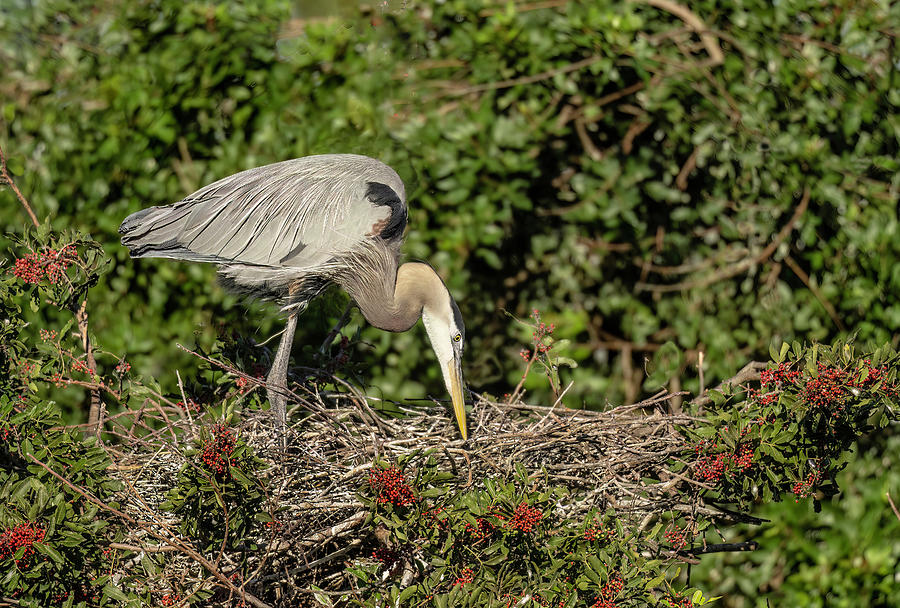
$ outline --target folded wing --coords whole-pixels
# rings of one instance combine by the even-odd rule
[[[355,249],[365,240],[377,237],[400,243],[407,220],[404,184],[390,167],[372,158],[355,155],[319,155],[290,160],[237,173],[209,185],[173,205],[145,209],[129,216],[121,225],[122,242],[129,248],[133,257],[162,257],[223,264],[253,265],[284,269],[311,270]]]

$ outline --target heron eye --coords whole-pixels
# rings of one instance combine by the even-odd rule
[[[461,338],[461,334],[457,333],[453,338],[455,342],[460,342]]]

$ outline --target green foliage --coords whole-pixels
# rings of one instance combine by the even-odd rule
[[[685,428],[686,435],[693,441],[689,448],[698,459],[693,475],[715,488],[709,498],[722,502],[749,505],[761,500],[767,503],[791,491],[799,498],[815,495],[817,508],[821,498],[838,494],[834,475],[845,466],[852,446],[860,437],[897,419],[899,397],[897,379],[900,363],[897,353],[885,347],[869,354],[858,354],[851,343],[838,342],[829,347],[815,344],[805,350],[796,342],[772,353],[775,367],[762,372],[760,389],[741,387],[742,399],[716,394],[707,409],[707,425]]]
[[[848,608],[861,605],[886,608],[900,604],[900,587],[897,583],[897,565],[900,560],[900,546],[896,541],[900,533],[900,522],[889,507],[885,493],[890,493],[896,503],[900,490],[900,434],[886,431],[871,439],[860,442],[852,463],[835,477],[843,491],[839,497],[822,501],[821,512],[814,512],[807,501],[761,505],[755,514],[771,521],[762,529],[744,526],[735,531],[735,540],[757,540],[761,550],[745,554],[725,554],[704,556],[702,563],[693,570],[692,577],[723,596],[722,605],[726,608],[743,608],[781,605]]]
[[[449,483],[454,475],[438,470],[435,458],[415,452],[394,465],[377,461],[361,491],[361,498],[370,510],[369,524],[383,545],[374,549],[370,557],[349,570],[371,589],[361,605],[375,606],[398,601],[404,605],[431,604],[437,606],[642,606],[656,604],[656,587],[663,587],[667,562],[658,558],[661,549],[655,541],[661,527],[640,534],[625,528],[614,512],[600,513],[592,510],[584,521],[566,516],[566,502],[574,499],[565,488],[545,486],[539,473],[531,476],[520,466],[514,481],[483,479],[478,488],[464,489]],[[405,569],[412,569],[421,575],[414,585],[399,585]],[[651,550],[652,559],[643,555]]]
[[[684,598],[702,599],[695,589],[673,591],[669,585],[677,584],[679,556],[691,555],[691,549],[714,540],[713,520],[701,513],[660,512],[651,530],[613,509],[590,512],[584,521],[573,521],[565,515],[578,493],[544,486],[540,472],[529,475],[520,466],[514,481],[483,479],[472,489],[449,483],[455,476],[438,470],[435,458],[415,452],[394,465],[377,461],[361,494],[370,511],[370,524],[383,545],[373,551],[371,560],[360,562],[350,570],[375,591],[363,605],[378,605],[385,601],[433,602],[437,605],[512,606],[527,596],[537,605],[596,606],[690,605]],[[858,353],[850,343],[839,342],[830,347],[815,344],[805,349],[796,343],[772,352],[773,364],[762,372],[759,386],[743,386],[731,396],[715,393],[705,412],[694,412],[705,420],[682,429],[690,441],[668,464],[692,482],[681,491],[701,494],[709,505],[737,504],[742,512],[754,504],[771,504],[792,493],[797,503],[812,495],[816,512],[839,491],[836,475],[845,467],[853,444],[864,435],[897,419],[899,356],[887,347],[871,353]],[[400,584],[404,572],[410,568],[420,573],[422,581],[410,586]],[[872,580],[868,583],[880,598],[886,591]],[[889,554],[878,553],[882,566],[890,561]]]
[[[219,601],[214,591],[182,589],[165,576],[168,559],[164,553],[140,557],[140,570],[132,569],[109,543],[122,539],[133,518],[117,516],[119,486],[106,472],[110,461],[103,446],[62,425],[57,405],[42,398],[47,386],[72,384],[100,391],[114,404],[149,397],[195,412],[200,420],[216,417],[186,395],[203,395],[206,403],[221,403],[221,420],[234,422],[237,408],[260,406],[251,376],[235,374],[234,363],[258,372],[253,350],[238,337],[215,346],[180,404],[159,395],[153,380],[134,380],[121,358],[112,374],[89,369],[64,338],[40,327],[41,345],[24,338],[23,301],[46,307],[85,300],[107,263],[99,247],[87,237],[43,231],[21,242],[27,252],[0,283],[10,334],[4,350],[9,377],[0,394],[0,433],[4,440],[0,487],[10,504],[0,511],[0,560],[11,566],[2,583],[6,592],[26,605],[66,602],[70,605],[141,604],[158,598],[162,603]],[[584,519],[568,515],[581,499],[578,490],[548,486],[541,472],[529,473],[519,466],[514,479],[483,479],[463,487],[452,473],[438,470],[434,456],[413,452],[396,463],[376,462],[359,496],[369,511],[371,558],[355,558],[349,570],[367,589],[364,606],[397,601],[442,605],[513,606],[525,600],[542,605],[613,607],[660,605],[687,607],[711,601],[679,579],[680,560],[714,529],[706,515],[662,511],[654,522],[634,522],[617,509],[590,510]],[[837,342],[834,346],[786,344],[771,353],[773,360],[757,386],[741,386],[730,394],[713,393],[710,402],[683,431],[690,443],[667,464],[691,483],[683,491],[702,494],[708,503],[747,505],[775,501],[791,491],[798,499],[813,495],[817,507],[839,491],[835,475],[843,468],[853,442],[897,417],[899,357],[890,346],[861,354],[849,343]],[[161,506],[177,517],[177,530],[197,554],[239,553],[243,558],[229,567],[234,581],[251,574],[252,559],[280,529],[263,480],[265,465],[230,425],[219,421],[201,428]],[[532,311],[532,349],[523,352],[527,371],[535,364],[559,393],[560,344],[552,337],[557,328]],[[409,568],[419,574],[411,585],[401,582]],[[341,340],[336,357],[343,357],[350,340]],[[866,583],[876,593],[887,593],[875,583]],[[883,567],[860,572],[869,578]]]
[[[110,260],[105,254],[102,246],[88,235],[72,230],[55,233],[50,223],[45,223],[34,229],[26,229],[21,237],[7,235],[14,246],[9,252],[16,261],[9,272],[27,288],[30,284],[31,310],[37,312],[43,302],[56,308],[76,313],[86,298],[88,290],[99,282],[100,278],[109,268]]]
[[[93,502],[53,475],[50,470],[115,509],[119,506],[113,499],[119,487],[106,473],[110,460],[94,437],[83,438],[79,432],[64,428],[57,409],[51,404],[30,399],[14,400],[4,390],[0,395],[0,493],[4,497],[0,504],[0,572],[0,592],[3,596],[16,599],[22,607],[111,605],[113,599],[124,597],[118,582],[110,580],[107,574],[112,562],[106,549],[109,543],[122,536],[123,529]],[[14,553],[8,553],[11,531],[29,528],[39,531],[37,535],[13,545]]]
[[[179,472],[176,486],[169,490],[166,501],[160,507],[179,515],[179,532],[195,540],[200,550],[204,552],[232,549],[239,546],[248,552],[260,549],[253,539],[264,521],[273,521],[264,509],[266,496],[264,487],[258,476],[264,464],[240,438],[232,428],[220,423],[204,428],[196,449],[185,453],[186,461]]]
[[[205,183],[239,170],[304,154],[339,151],[369,153],[394,165],[407,182],[411,208],[410,256],[432,260],[457,297],[470,330],[466,374],[474,388],[502,394],[519,381],[520,329],[500,311],[524,318],[536,306],[569,343],[564,354],[578,364],[549,384],[528,379],[525,386],[537,400],[575,380],[567,404],[599,408],[687,377],[684,388],[695,391],[698,353],[705,353],[707,385],[785,340],[830,342],[853,331],[861,344],[893,343],[900,327],[897,196],[900,179],[896,49],[889,25],[900,21],[900,4],[868,2],[695,2],[690,5],[725,53],[722,65],[708,65],[709,49],[676,18],[646,3],[587,1],[533,10],[466,0],[419,4],[358,19],[282,29],[292,9],[287,0],[110,2],[91,12],[74,0],[9,0],[0,13],[0,128],[11,171],[41,217],[51,216],[53,228],[87,230],[100,239],[114,263],[92,294],[92,331],[107,349],[126,355],[157,393],[175,393],[174,369],[196,370],[197,362],[172,347],[193,337],[204,352],[214,352],[219,323],[260,342],[271,329],[270,313],[246,307],[212,287],[211,267],[128,258],[115,233],[121,219],[139,208],[177,200]],[[753,488],[776,497],[796,487],[820,501],[827,516],[844,450],[859,433],[897,412],[884,387],[866,386],[869,397],[852,397],[836,423],[804,400],[805,384],[821,374],[793,349],[783,371],[803,374],[779,388],[777,402],[760,402],[772,389],[742,401],[746,417],[715,404],[707,408],[712,418],[704,456],[724,458],[723,480],[714,490],[722,501],[756,501]],[[17,409],[36,401],[32,386],[62,402],[69,421],[82,415],[85,391],[52,387],[53,373],[105,391],[110,408],[127,403],[128,379],[98,370],[72,371],[70,313],[28,306],[60,285],[27,286],[36,300],[23,299],[10,262],[0,265],[0,395]],[[353,368],[390,398],[442,393],[440,373],[422,352],[424,335],[390,335],[364,328]],[[845,590],[859,556],[849,548],[802,575]],[[831,351],[826,366],[840,370],[841,391],[857,390],[866,364]],[[331,311],[321,307],[307,312],[297,342],[320,345]],[[2,233],[22,231],[11,192],[0,188]],[[738,444],[749,437],[756,452],[752,471],[767,471],[754,486],[740,469]],[[802,569],[811,563],[809,544],[793,532],[784,548]],[[204,368],[190,386],[232,388],[227,374]],[[787,582],[784,603],[804,603],[803,582]],[[878,587],[882,570],[861,568],[865,590]],[[251,374],[266,352],[233,360]],[[855,543],[822,534],[820,546],[849,547]],[[777,422],[745,426],[752,413],[778,417]],[[60,336],[37,349],[40,328]],[[862,556],[865,563],[887,564],[880,554]],[[884,511],[871,492],[864,503]],[[808,513],[790,525],[810,526]],[[30,252],[46,253],[41,240]],[[22,524],[21,512],[5,522]]]
[[[891,44],[883,25],[900,18],[896,3],[693,3],[691,9],[715,35],[725,62],[710,66],[708,49],[673,16],[646,3],[574,2],[562,7],[526,10],[468,0],[385,8],[360,20],[290,24],[288,1],[109,3],[101,11],[79,11],[72,0],[55,0],[34,5],[13,2],[4,14],[0,50],[7,62],[2,113],[8,150],[21,187],[58,228],[77,226],[99,236],[116,262],[96,305],[135,319],[129,331],[116,330],[106,312],[93,327],[107,346],[157,376],[169,362],[187,370],[188,358],[170,360],[169,346],[190,336],[210,349],[218,321],[261,341],[271,329],[272,316],[257,308],[248,316],[236,300],[212,288],[211,267],[129,258],[117,242],[117,223],[135,209],[176,200],[204,184],[241,169],[304,154],[341,151],[373,154],[396,166],[409,185],[411,208],[410,257],[432,260],[460,302],[471,335],[466,376],[474,387],[501,394],[519,379],[517,330],[500,309],[523,318],[536,306],[558,327],[579,367],[562,370],[570,404],[596,406],[598,393],[614,403],[639,394],[644,378],[629,371],[650,357],[659,371],[647,391],[695,369],[699,351],[706,353],[706,378],[726,377],[747,358],[762,357],[770,343],[794,339],[830,341],[849,327],[866,344],[887,342],[900,328],[897,267],[898,99]],[[441,392],[440,373],[422,352],[422,334],[388,336],[366,327],[361,352],[370,381],[387,395],[412,397]],[[301,325],[299,342],[320,344],[327,320],[314,310]],[[670,341],[685,355],[674,361],[660,347]],[[807,211],[793,217],[808,189]],[[528,385],[539,399],[548,389]],[[22,224],[9,216],[7,230]]]

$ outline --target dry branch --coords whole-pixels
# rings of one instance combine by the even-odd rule
[[[645,3],[670,13],[682,20],[692,30],[699,35],[702,42],[710,58],[711,65],[720,65],[724,60],[724,56],[715,37],[701,19],[694,13],[690,9],[671,0],[643,0]]]
[[[31,206],[17,186],[8,170],[6,158],[1,147],[0,149],[0,179],[11,188],[31,220],[35,227],[39,227],[40,223]]]

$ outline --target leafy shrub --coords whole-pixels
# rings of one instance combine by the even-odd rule
[[[370,510],[370,523],[383,544],[372,549],[371,559],[351,569],[364,585],[371,586],[364,605],[380,605],[386,601],[408,605],[426,602],[439,606],[506,606],[523,605],[558,606],[591,605],[596,607],[641,606],[656,603],[650,589],[663,582],[659,560],[643,558],[642,552],[659,532],[659,527],[639,536],[624,529],[614,514],[591,511],[583,522],[566,516],[565,501],[571,498],[566,488],[535,488],[543,484],[520,468],[515,480],[505,483],[486,478],[477,489],[459,490],[447,483],[454,476],[438,470],[435,458],[416,453],[394,464],[376,463],[360,496]],[[405,586],[398,584],[406,571],[420,573],[418,580]],[[388,533],[379,536],[378,528]]]
[[[199,550],[206,552],[241,546],[247,552],[259,549],[252,540],[261,527],[263,521],[272,521],[265,509],[266,492],[258,477],[264,464],[230,427],[222,422],[204,427],[197,450],[186,452],[186,461],[179,473],[176,486],[168,491],[166,501],[159,507],[177,514],[180,520],[179,531],[197,542]]]
[[[773,353],[775,367],[761,371],[760,387],[740,392],[746,399],[735,401],[715,392],[707,414],[710,425],[684,429],[693,442],[690,447],[699,458],[694,474],[715,489],[711,496],[721,501],[746,505],[762,500],[768,502],[790,492],[799,499],[815,494],[817,502],[838,492],[833,476],[846,465],[853,443],[872,430],[884,428],[898,414],[897,354],[888,349],[880,349],[869,355],[859,356],[851,344],[839,342],[829,348],[817,344],[805,350],[797,342]]]
[[[0,568],[4,573],[0,581],[3,597],[14,598],[21,606],[74,606],[97,605],[122,596],[122,592],[108,574],[112,564],[107,545],[124,534],[119,522],[111,519],[85,493],[116,508],[114,497],[119,486],[105,471],[111,461],[95,437],[83,438],[78,431],[63,427],[59,413],[52,404],[31,399],[13,399],[4,391],[0,397],[0,493],[4,498],[0,503]]]
[[[263,336],[272,328],[270,314],[245,314],[235,299],[211,288],[211,267],[128,258],[115,233],[121,219],[138,208],[177,200],[197,187],[241,169],[308,153],[346,151],[373,154],[396,166],[409,184],[411,207],[410,257],[432,260],[460,302],[472,335],[466,375],[474,387],[499,393],[519,380],[514,357],[520,332],[499,310],[524,318],[536,306],[558,327],[558,338],[571,340],[570,403],[594,406],[597,394],[618,403],[682,377],[693,391],[699,352],[705,353],[706,377],[726,377],[747,358],[762,358],[770,343],[796,339],[828,342],[852,329],[866,345],[887,342],[898,329],[897,248],[897,105],[889,38],[882,26],[899,18],[897,6],[872,3],[754,2],[737,5],[705,0],[689,7],[715,37],[711,46],[676,17],[647,3],[573,2],[561,7],[507,9],[473,0],[411,5],[350,21],[292,23],[278,35],[290,12],[286,0],[259,0],[235,6],[164,1],[155,5],[111,2],[104,11],[82,12],[70,0],[56,0],[31,7],[13,5],[4,15],[0,50],[9,58],[2,115],[9,133],[11,165],[59,228],[76,225],[98,236],[117,261],[97,306],[131,315],[135,322],[128,332],[117,331],[107,315],[97,316],[95,330],[108,348],[158,376],[168,361],[168,346],[192,335],[205,350],[215,341],[214,318],[247,335]],[[420,353],[422,335],[388,335],[366,328],[361,353],[371,382],[387,394],[410,397],[441,391],[440,373]],[[321,344],[325,313],[312,310],[302,325],[298,342]],[[645,357],[665,373],[646,379],[636,371]],[[684,353],[670,366],[665,363],[667,340]],[[547,393],[541,383],[525,384],[539,399]],[[715,47],[723,63],[710,62]]]
[[[819,513],[811,509],[808,500],[761,505],[754,514],[771,521],[762,528],[741,526],[734,530],[734,541],[757,540],[761,550],[743,554],[705,555],[701,564],[694,567],[692,578],[722,595],[721,604],[727,608],[744,608],[758,605],[766,599],[771,605],[850,607],[864,603],[868,606],[888,607],[897,605],[900,599],[896,576],[900,550],[896,542],[900,529],[900,522],[890,509],[885,494],[890,493],[896,503],[900,483],[900,435],[887,429],[873,437],[859,442],[852,463],[835,475],[835,481],[843,490],[840,496],[830,500],[822,500]]]
[[[691,6],[724,52],[720,66],[709,61],[711,45],[651,3],[573,2],[563,7],[516,10],[465,0],[388,11],[347,24],[305,23],[300,36],[277,34],[290,13],[284,0],[223,4],[113,2],[84,12],[74,0],[11,4],[0,14],[0,55],[5,59],[0,117],[9,142],[10,167],[39,203],[39,216],[54,216],[54,227],[88,229],[102,240],[115,265],[93,292],[91,334],[114,353],[124,353],[159,392],[176,392],[171,369],[196,365],[171,346],[193,333],[205,353],[215,349],[216,322],[229,324],[239,335],[264,335],[270,329],[262,313],[249,315],[232,299],[210,288],[212,269],[200,265],[128,260],[115,235],[120,219],[141,206],[171,202],[205,183],[241,169],[312,152],[368,152],[395,165],[411,187],[410,256],[432,259],[458,298],[472,335],[466,375],[475,387],[502,393],[521,378],[515,355],[522,330],[500,313],[500,308],[524,318],[534,306],[570,341],[563,355],[579,364],[552,385],[557,390],[574,379],[567,403],[598,408],[685,379],[685,388],[699,388],[691,374],[702,358],[708,378],[726,376],[748,358],[760,358],[769,344],[798,339],[827,342],[853,330],[863,344],[891,343],[898,329],[896,48],[885,24],[897,22],[900,5],[838,3],[696,2]],[[823,369],[795,350],[758,395],[707,407],[715,420],[703,434],[690,435],[684,453],[700,456],[715,499],[751,502],[763,493],[811,496],[827,510],[842,452],[865,429],[880,424],[895,398],[871,374],[893,355],[872,364],[831,351]],[[81,420],[87,395],[114,409],[128,401],[129,380],[120,354],[88,363],[88,353],[73,347],[68,303],[81,304],[60,291],[61,312],[42,305],[41,295],[66,286],[45,276],[66,244],[39,240],[18,250],[22,273],[0,277],[0,390],[15,412],[50,395],[63,404],[66,421]],[[420,357],[421,335],[389,335],[365,329],[357,353],[367,378],[390,396],[441,391],[435,366]],[[325,308],[308,312],[300,340],[317,345]],[[3,529],[51,529],[38,518],[15,513]],[[535,374],[522,385],[540,400],[552,392]],[[673,545],[683,543],[685,523],[673,522],[666,538]],[[232,378],[203,369],[198,385],[214,377],[230,391]],[[3,233],[20,230],[21,218],[5,215]],[[837,391],[838,415],[832,397],[812,403],[817,390]],[[53,599],[48,587],[30,587],[41,604]],[[453,575],[476,586],[482,570]],[[748,416],[737,420],[729,409],[739,402]],[[26,287],[18,278],[43,279]],[[834,587],[848,586],[838,572]],[[31,288],[31,305],[19,293]]]

